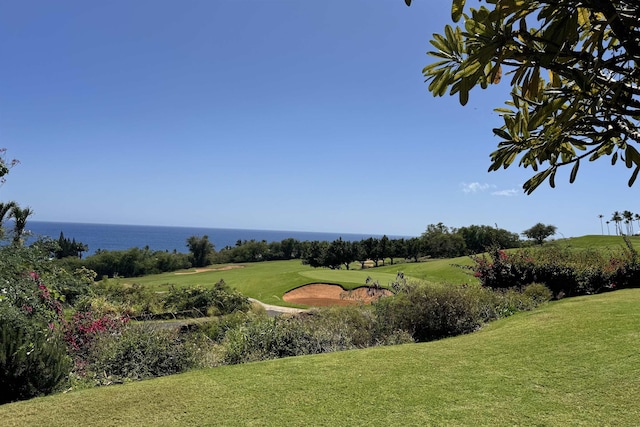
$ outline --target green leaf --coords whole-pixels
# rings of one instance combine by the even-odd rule
[[[628,186],[631,187],[634,183],[638,175],[638,173],[640,170],[640,165],[638,165],[635,169],[630,178],[628,182]]]
[[[570,183],[572,183],[574,182],[578,171],[579,165],[579,158],[575,163],[572,169],[570,176]]]
[[[465,3],[465,0],[453,0],[452,9],[452,19],[454,22],[458,22],[462,15]]]
[[[631,145],[627,144],[625,151],[625,163],[628,168],[634,167],[633,166],[633,164],[640,166],[640,155],[636,149]]]
[[[413,0],[405,0],[405,4],[408,6],[410,6],[412,1]]]
[[[511,141],[512,139],[511,135],[504,130],[499,128],[494,128],[493,131],[493,133],[503,139]]]

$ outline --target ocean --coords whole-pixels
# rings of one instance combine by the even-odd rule
[[[98,249],[107,250],[124,250],[134,247],[143,248],[148,245],[151,250],[174,251],[187,253],[186,239],[192,235],[201,236],[207,235],[217,251],[227,246],[234,246],[238,240],[252,240],[272,242],[279,242],[288,238],[292,238],[302,241],[332,241],[341,238],[348,241],[357,241],[373,237],[381,237],[381,235],[342,233],[265,230],[209,228],[101,224],[55,222],[27,221],[27,228],[32,235],[28,241],[32,241],[39,237],[49,237],[56,240],[62,231],[66,238],[73,239],[89,246],[86,255],[94,254]],[[387,236],[392,239],[405,236]]]

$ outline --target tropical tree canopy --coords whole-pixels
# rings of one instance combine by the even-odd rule
[[[504,119],[504,126],[492,130],[501,140],[491,156],[490,172],[505,168],[515,163],[526,168],[531,167],[535,174],[522,185],[528,195],[547,179],[554,188],[556,171],[563,166],[572,166],[569,181],[575,180],[581,161],[593,161],[608,155],[613,165],[619,160],[628,168],[632,169],[628,185],[633,185],[640,170],[640,68],[640,2],[636,0],[547,0],[486,0],[487,7],[465,8],[465,0],[452,0],[452,21],[465,23],[458,26],[445,25],[443,34],[434,34],[431,43],[436,49],[428,54],[439,59],[422,70],[433,96],[458,95],[461,105],[467,104],[470,90],[479,85],[484,88],[510,77],[511,99],[506,101],[506,108],[495,109]]]
[[[553,225],[546,225],[542,223],[538,223],[527,230],[524,230],[522,234],[529,238],[533,240],[538,244],[542,244],[546,238],[551,236],[556,233],[557,227]]]

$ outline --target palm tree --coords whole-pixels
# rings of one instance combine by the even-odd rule
[[[634,220],[637,221],[639,226],[640,226],[640,214],[636,214],[638,213],[634,214]]]
[[[598,217],[600,219],[601,227],[601,232],[602,236],[604,234],[603,231],[603,223],[602,221],[604,216],[603,214],[599,214]]]
[[[16,203],[12,201],[10,202],[4,203],[0,203],[0,238],[3,238],[4,234],[4,230],[2,226],[2,224],[5,218],[16,205]]]
[[[620,225],[619,225],[622,220],[622,218],[621,214],[617,211],[615,211],[611,219],[616,225],[616,235],[620,235],[621,234]]]
[[[606,221],[606,223],[608,231],[608,235],[610,235],[610,229],[609,227],[610,221]]]
[[[22,237],[25,232],[25,230],[27,219],[30,216],[34,213],[32,209],[28,207],[23,209],[16,205],[11,209],[10,217],[14,218],[14,233],[13,240],[14,244],[22,244]]]
[[[627,230],[627,235],[633,235],[633,214],[632,212],[628,210],[624,210],[622,214]]]

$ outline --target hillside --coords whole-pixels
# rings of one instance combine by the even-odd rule
[[[474,334],[434,342],[285,359],[205,370],[131,384],[84,390],[0,406],[0,417],[4,426],[58,426],[157,425],[178,426],[211,425],[555,425],[636,425],[640,417],[640,352],[640,316],[637,309],[640,303],[640,290],[625,290],[610,293],[564,300],[548,304],[535,312],[523,313],[491,324]]]

